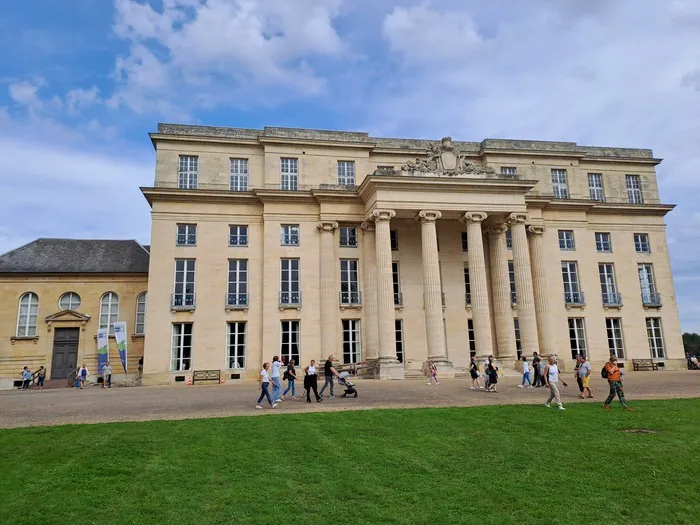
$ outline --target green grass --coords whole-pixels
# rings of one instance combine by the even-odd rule
[[[622,412],[617,404],[609,414],[597,404],[573,404],[564,412],[533,406],[361,411],[197,420],[72,426],[0,430],[0,523],[100,524],[265,524],[378,523],[579,524],[629,523],[700,524],[700,501],[695,492],[700,474],[700,400],[638,402],[636,413]],[[631,426],[660,430],[653,435],[636,435],[617,431]]]

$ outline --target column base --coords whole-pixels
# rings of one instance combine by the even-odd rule
[[[381,380],[386,380],[405,379],[403,364],[395,360],[382,361],[381,359],[377,361],[376,369],[378,373],[375,377]]]
[[[495,358],[497,364],[505,370],[514,370],[521,371],[522,367],[516,357],[517,356],[500,356]]]

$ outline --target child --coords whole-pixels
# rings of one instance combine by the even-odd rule
[[[428,360],[428,370],[429,380],[427,384],[430,385],[432,384],[432,380],[434,379],[436,385],[439,385],[439,381],[437,377],[437,368],[435,364],[430,360]]]
[[[527,358],[522,356],[522,371],[523,375],[521,385],[518,385],[519,388],[523,388],[526,382],[529,384],[528,388],[533,388],[532,383],[530,377],[530,371],[529,366],[527,362]]]

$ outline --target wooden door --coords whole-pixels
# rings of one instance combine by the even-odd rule
[[[79,342],[79,328],[55,328],[52,367],[50,379],[66,379],[72,371],[76,369],[77,365],[77,358]]]

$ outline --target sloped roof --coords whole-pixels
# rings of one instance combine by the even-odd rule
[[[41,238],[0,256],[0,273],[46,273],[50,274],[65,273],[148,273],[149,263],[149,252],[135,240],[86,240]]]

